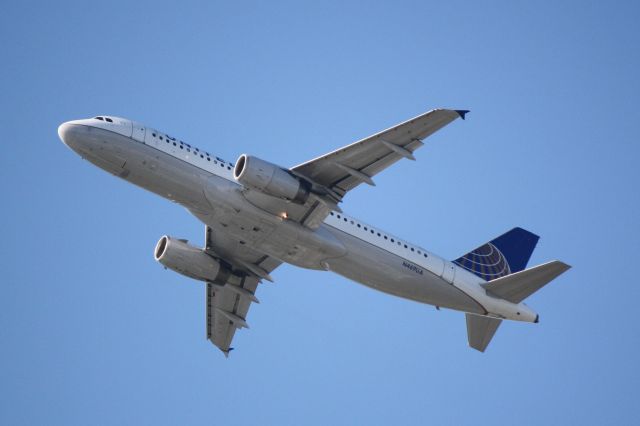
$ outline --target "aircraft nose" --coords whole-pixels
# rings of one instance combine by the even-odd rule
[[[69,134],[71,133],[71,129],[73,125],[69,122],[66,122],[61,124],[58,128],[58,135],[62,142],[68,145],[67,140],[70,139]]]
[[[62,123],[58,128],[58,133],[59,137],[63,143],[73,150],[77,148],[78,143],[79,125],[71,121]]]

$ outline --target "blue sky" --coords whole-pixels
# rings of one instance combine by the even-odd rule
[[[3,202],[0,242],[3,274],[0,302],[0,424],[488,424],[629,424],[637,422],[640,334],[636,310],[639,295],[636,254],[640,251],[638,146],[640,51],[639,8],[635,2],[324,2],[315,5],[298,2],[93,2],[6,3],[0,15],[0,128],[5,149],[0,159]],[[376,188],[360,187],[345,199],[344,211],[451,259],[518,225],[542,235],[531,265],[561,258],[574,268],[528,300],[540,314],[541,324],[504,323],[484,355],[467,348],[464,315],[384,295],[331,274],[283,267],[273,273],[276,283],[263,285],[248,318],[253,328],[237,332],[233,356],[227,359],[205,339],[203,286],[162,268],[151,257],[157,238],[166,233],[202,244],[203,226],[184,209],[117,179],[83,161],[59,142],[55,128],[63,121],[106,113],[142,121],[232,161],[246,152],[290,167],[438,106],[471,109],[466,121],[457,121],[429,139],[415,162],[402,162],[378,177]]]

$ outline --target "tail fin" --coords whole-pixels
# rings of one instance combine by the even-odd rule
[[[560,261],[555,261],[525,269],[539,239],[538,236],[521,228],[515,228],[455,260],[454,263],[488,282],[482,284],[490,294],[514,303],[519,303],[570,268],[570,266]],[[469,346],[483,353],[503,320],[470,314],[466,314],[466,320]]]
[[[488,293],[514,303],[519,303],[569,269],[569,265],[556,260],[505,276],[483,284]],[[467,329],[469,346],[482,352],[486,349],[502,320],[470,314],[466,314]],[[537,316],[535,322],[539,322]]]
[[[503,320],[500,319],[480,316],[466,313],[466,320],[469,346],[483,353]]]
[[[455,260],[454,263],[487,281],[502,277],[518,271],[524,270],[534,250],[539,238],[537,235],[518,227],[517,227]]]

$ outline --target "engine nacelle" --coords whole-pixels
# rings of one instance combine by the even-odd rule
[[[255,157],[244,154],[242,154],[237,161],[234,170],[234,177],[236,181],[247,187],[258,190],[272,196],[285,199],[297,203],[302,204],[308,199],[310,190],[310,184],[278,166]]]
[[[164,266],[174,271],[186,276],[197,280],[224,283],[228,281],[232,276],[230,271],[214,258],[205,253],[202,249],[192,246],[184,241],[175,239],[168,236],[162,236],[158,242],[154,251],[154,258]]]

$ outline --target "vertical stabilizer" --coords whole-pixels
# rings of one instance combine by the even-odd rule
[[[534,250],[539,238],[538,236],[521,228],[517,227],[455,260],[454,263],[478,276],[486,281],[490,281],[519,271],[524,270]]]

